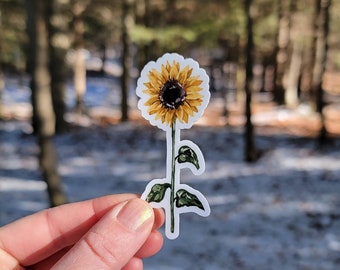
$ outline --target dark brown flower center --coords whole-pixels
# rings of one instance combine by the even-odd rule
[[[159,98],[162,104],[166,107],[170,109],[176,109],[181,105],[182,105],[186,97],[186,92],[183,87],[178,81],[174,80],[168,80],[162,87],[160,90],[159,94]]]

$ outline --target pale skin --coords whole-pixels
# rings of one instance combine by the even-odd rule
[[[119,194],[106,196],[86,201],[68,204],[58,207],[45,210],[18,220],[0,228],[0,270],[47,269],[59,270],[78,269],[143,270],[143,265],[142,259],[156,254],[161,248],[163,244],[163,237],[157,229],[164,223],[164,212],[159,209],[152,209],[150,205],[133,194]]]

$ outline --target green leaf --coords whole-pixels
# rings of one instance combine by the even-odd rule
[[[176,205],[177,207],[190,206],[195,206],[203,210],[204,210],[204,208],[201,202],[196,195],[193,194],[184,189],[181,189],[176,192]]]
[[[165,195],[166,190],[172,186],[168,183],[163,183],[165,184],[155,184],[151,189],[148,195],[147,196],[146,201],[149,202],[161,202],[163,199]]]
[[[191,163],[199,170],[200,167],[199,164],[198,160],[197,155],[193,149],[188,146],[185,145],[179,148],[178,155],[176,158],[179,163],[183,163],[187,162]]]

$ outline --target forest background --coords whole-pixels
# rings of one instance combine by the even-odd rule
[[[211,101],[199,123],[183,134],[199,144],[206,158],[206,171],[201,178],[183,177],[206,195],[212,207],[212,215],[206,219],[185,214],[179,240],[167,242],[162,252],[147,262],[147,269],[191,269],[194,261],[197,269],[304,269],[331,270],[340,268],[339,212],[340,172],[339,160],[340,132],[340,39],[338,28],[340,21],[340,2],[327,0],[157,0],[0,0],[0,225],[47,207],[117,192],[142,192],[148,180],[161,176],[165,165],[164,134],[144,121],[136,108],[136,81],[143,65],[167,52],[176,52],[195,59],[207,72],[210,78]]]
[[[173,51],[196,58],[211,76],[211,89],[226,95],[235,91],[235,102],[244,102],[246,143],[245,160],[256,161],[257,156],[251,119],[251,96],[257,93],[269,93],[269,101],[295,110],[302,102],[320,114],[320,125],[319,140],[324,143],[328,134],[324,107],[335,100],[339,94],[338,70],[340,63],[338,27],[340,4],[328,0],[272,1],[259,0],[233,1],[169,1],[163,0],[127,1],[27,1],[1,1],[0,26],[1,30],[0,39],[0,94],[5,86],[4,72],[26,73],[30,75],[32,95],[32,124],[41,146],[41,166],[51,186],[52,205],[62,203],[63,199],[56,199],[60,184],[54,162],[55,150],[49,139],[56,133],[68,130],[68,124],[65,119],[66,107],[65,95],[66,85],[72,74],[76,96],[75,110],[79,113],[85,113],[84,96],[86,92],[86,75],[91,73],[119,77],[121,84],[121,122],[129,119],[128,93],[138,72],[147,61],[156,59],[165,52]],[[109,68],[107,64],[116,52],[121,69],[118,73]],[[94,56],[98,61],[91,67],[85,62]],[[229,112],[225,107],[224,114]]]
[[[302,112],[305,117],[292,119],[286,123],[273,118],[267,119],[265,125],[276,128],[276,134],[287,132],[286,126],[294,124],[289,131],[302,138],[313,138],[318,150],[328,146],[339,147],[340,121],[340,39],[338,27],[340,23],[340,2],[328,0],[242,0],[114,0],[82,0],[0,0],[0,124],[18,119],[16,109],[2,99],[13,77],[21,84],[27,83],[30,90],[30,107],[23,120],[30,122],[39,149],[37,156],[42,177],[46,183],[50,206],[56,206],[68,201],[58,169],[58,150],[55,146],[55,137],[59,134],[71,133],[80,128],[85,120],[99,128],[117,125],[121,122],[141,123],[133,101],[136,80],[142,67],[150,60],[155,60],[166,52],[176,52],[195,59],[205,68],[211,79],[212,105],[207,110],[205,125],[212,127],[241,128],[243,136],[242,153],[244,161],[256,163],[263,154],[263,149],[256,144],[257,131],[261,128],[254,121],[254,115],[258,112],[269,111]],[[111,79],[118,87],[115,95],[118,113],[110,111],[95,111],[85,102],[90,78]],[[67,93],[71,89],[74,93],[74,103],[70,104]]]

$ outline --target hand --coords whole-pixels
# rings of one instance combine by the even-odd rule
[[[153,210],[146,202],[131,194],[121,194],[102,197],[91,200],[69,204],[45,210],[19,220],[0,228],[0,270],[43,269],[63,270],[68,269],[88,269],[139,270],[143,269],[142,258],[154,255],[161,249],[163,242],[163,236],[156,230],[164,223],[164,212],[158,209]]]

